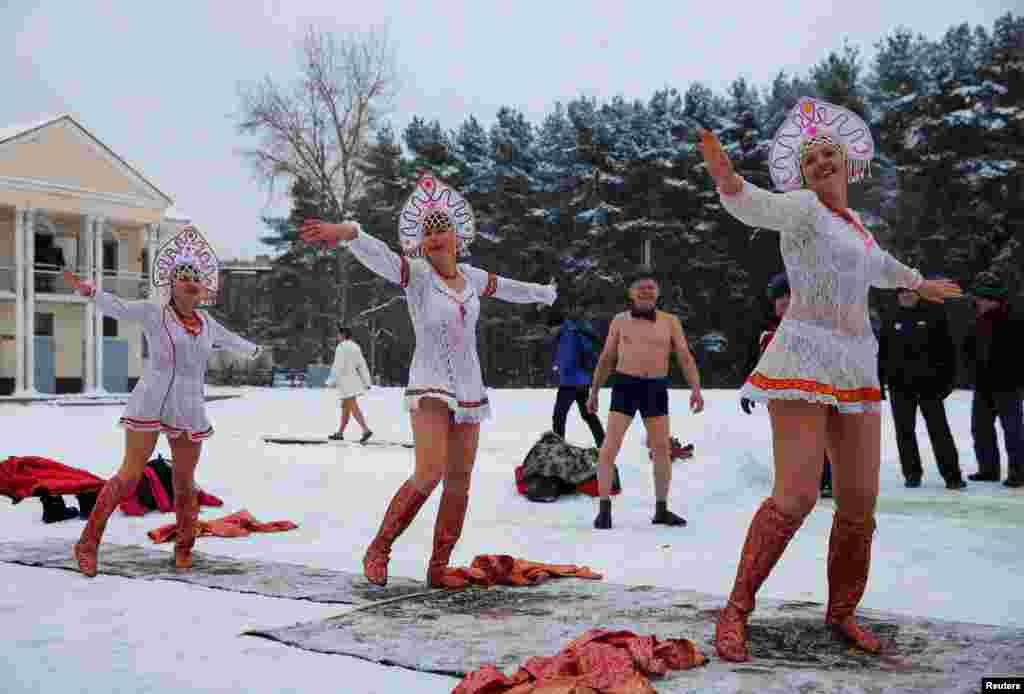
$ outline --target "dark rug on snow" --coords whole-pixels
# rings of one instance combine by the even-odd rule
[[[179,572],[172,567],[172,553],[148,547],[102,543],[99,554],[99,573],[145,580],[177,581],[214,589],[331,604],[359,605],[425,591],[425,582],[393,576],[386,587],[373,586],[360,574],[275,562],[239,559],[194,552],[194,566],[191,571]],[[0,562],[59,569],[78,570],[72,555],[73,541],[52,539],[33,542],[0,542]]]
[[[437,591],[359,607],[331,619],[275,629],[262,629],[246,632],[311,651],[354,656],[375,662],[459,677],[490,662],[509,675],[530,657],[554,655],[590,628],[626,629],[641,635],[691,639],[710,660],[709,666],[677,673],[654,683],[659,693],[700,691],[763,692],[978,692],[982,676],[1024,673],[1024,630],[912,618],[867,610],[859,611],[860,619],[888,643],[893,654],[880,657],[862,653],[834,640],[823,623],[824,606],[815,603],[761,600],[748,628],[752,662],[734,665],[717,658],[712,645],[715,618],[725,599],[705,594],[641,586],[635,587],[566,579],[528,588],[473,588],[462,591]]]

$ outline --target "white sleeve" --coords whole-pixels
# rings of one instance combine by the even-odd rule
[[[161,310],[159,305],[150,301],[125,301],[114,295],[101,290],[95,290],[94,297],[96,306],[103,314],[118,320],[145,323],[155,318]]]
[[[543,285],[509,279],[468,265],[463,267],[477,289],[478,294],[482,297],[493,297],[510,303],[527,304],[536,303],[551,306],[557,298],[557,289],[552,285]]]
[[[809,190],[801,190],[784,193],[772,193],[743,180],[743,187],[738,193],[730,195],[719,190],[720,200],[727,211],[733,216],[749,226],[765,228],[782,233],[813,232],[816,213],[819,204],[816,193]]]
[[[372,381],[367,364],[360,348],[358,354],[357,369],[365,386],[369,388],[372,384]]]
[[[212,342],[218,347],[252,359],[256,358],[263,351],[261,347],[228,330],[208,314],[204,312],[204,317],[211,332]]]
[[[360,226],[355,238],[350,241],[340,243],[343,247],[347,248],[358,261],[375,274],[404,288],[409,286],[411,275],[409,262],[405,257],[391,250],[386,243],[364,232]]]
[[[923,282],[923,278],[919,271],[903,264],[889,253],[876,245],[877,253],[881,256],[877,265],[878,271],[876,276],[871,284],[877,288],[886,289],[896,289],[903,288],[916,289]]]

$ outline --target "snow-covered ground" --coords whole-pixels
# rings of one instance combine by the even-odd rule
[[[412,692],[427,694],[450,692],[457,680],[285,647],[238,633],[248,628],[278,626],[336,615],[346,608],[211,590],[174,582],[145,582],[102,575],[90,581],[72,572],[0,564],[0,683],[9,692]],[[708,391],[705,413],[687,414],[688,390],[672,391],[673,433],[697,446],[694,460],[675,464],[670,505],[690,521],[688,528],[652,527],[652,481],[640,421],[635,422],[619,460],[624,494],[615,500],[613,531],[594,531],[595,501],[587,497],[565,498],[554,504],[533,504],[515,494],[513,472],[537,437],[549,427],[553,390],[495,390],[490,393],[497,418],[484,424],[466,529],[452,559],[466,564],[478,553],[505,553],[542,561],[585,564],[605,574],[607,582],[675,587],[725,595],[731,587],[740,546],[752,514],[771,486],[770,434],[765,408],[743,415],[735,391]],[[412,452],[404,449],[270,445],[259,440],[263,434],[327,434],[336,428],[337,405],[330,390],[246,389],[242,398],[208,404],[217,434],[206,443],[197,478],[201,486],[226,500],[225,508],[204,510],[207,518],[246,508],[261,520],[293,519],[299,530],[240,539],[200,539],[197,551],[255,559],[268,559],[356,572],[390,495],[412,470]],[[904,489],[890,420],[885,416],[879,525],[865,607],[942,619],[1024,627],[1024,493],[998,485],[975,483],[962,493],[947,492],[937,474],[922,421],[918,429],[926,471],[922,489]],[[1,455],[43,455],[106,477],[117,469],[124,437],[114,424],[122,408],[37,406],[0,405]],[[825,560],[833,503],[822,500],[760,593],[767,597],[826,601]],[[3,541],[77,537],[81,521],[43,526],[40,503],[30,499],[15,507],[0,501]],[[423,577],[439,494],[435,495],[394,548],[391,574]],[[378,388],[362,401],[377,438],[412,440],[398,389]],[[970,392],[956,392],[946,403],[965,475],[976,470],[970,436]],[[116,513],[104,539],[121,544],[149,544],[144,532],[174,519],[170,514],[131,518]],[[569,418],[568,439],[590,446],[589,433],[574,409]],[[608,410],[609,391],[602,391],[602,412]]]

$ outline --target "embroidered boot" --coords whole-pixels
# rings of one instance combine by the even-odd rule
[[[429,495],[421,492],[414,487],[411,480],[407,480],[394,495],[387,509],[377,534],[369,546],[363,560],[364,574],[368,581],[374,584],[384,586],[387,582],[387,569],[392,545],[414,519]]]
[[[854,618],[854,612],[865,591],[869,570],[872,539],[876,525],[872,518],[865,523],[847,520],[835,514],[830,537],[827,572],[829,587],[829,600],[826,615],[826,622],[838,636],[871,653],[879,653],[883,647],[880,641],[870,630],[857,624]]]
[[[448,565],[451,554],[461,535],[468,504],[468,491],[453,490],[446,486],[443,493],[435,525],[432,555],[428,564],[427,583],[430,588],[463,588],[469,583],[457,573],[448,569]]]
[[[802,522],[804,518],[785,516],[770,497],[761,504],[752,521],[742,551],[735,583],[726,607],[720,613],[715,632],[715,645],[719,656],[728,661],[741,662],[749,660],[749,654],[746,643],[746,621],[755,606],[755,594],[771,571]]]
[[[122,499],[134,491],[136,482],[126,481],[115,475],[104,486],[98,496],[94,507],[83,530],[79,540],[74,547],[74,554],[82,574],[88,577],[94,577],[98,570],[98,548],[109,517],[113,512]]]

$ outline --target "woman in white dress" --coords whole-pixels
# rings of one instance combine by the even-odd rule
[[[867,171],[875,148],[867,125],[851,111],[819,100],[803,97],[791,111],[777,133],[769,155],[770,174],[781,195],[765,191],[738,177],[716,136],[703,131],[701,149],[725,210],[746,224],[776,231],[792,292],[789,306],[774,338],[740,392],[746,398],[767,403],[773,432],[774,488],[753,517],[742,552],[732,593],[716,624],[715,645],[720,656],[729,661],[747,661],[746,622],[754,607],[756,593],[817,500],[821,461],[826,450],[832,465],[835,512],[828,551],[828,605],[825,620],[835,633],[864,650],[877,653],[883,648],[877,636],[854,621],[854,612],[867,586],[880,467],[880,391],[877,373],[877,344],[868,317],[868,291],[871,286],[888,289],[909,287],[928,300],[938,302],[961,294],[956,284],[943,280],[927,280],[880,248],[855,212],[847,208],[848,183],[860,180]]]
[[[381,526],[364,557],[364,574],[370,582],[385,586],[391,546],[443,478],[444,487],[434,531],[433,553],[428,563],[427,582],[431,587],[463,587],[467,582],[447,566],[453,549],[460,536],[467,507],[471,473],[477,452],[480,423],[491,415],[477,352],[476,327],[483,296],[515,303],[542,303],[550,306],[556,299],[555,287],[506,279],[457,261],[457,254],[465,254],[476,232],[473,211],[461,195],[430,174],[421,178],[399,217],[399,231],[403,255],[393,252],[385,243],[363,232],[357,222],[330,224],[307,219],[301,233],[306,242],[334,244],[341,241],[366,268],[404,288],[416,338],[416,344],[403,404],[411,413],[415,450],[415,469],[412,477],[402,485],[386,510]]]
[[[339,332],[339,340],[331,370],[331,376],[337,389],[342,409],[339,430],[328,437],[333,440],[343,440],[350,416],[356,419],[363,431],[360,443],[365,443],[372,436],[372,432],[368,427],[363,413],[356,399],[365,394],[371,386],[371,377],[360,347],[351,337],[350,331],[343,326]]]
[[[134,492],[161,432],[166,436],[172,451],[175,509],[178,528],[174,553],[175,568],[191,569],[194,526],[199,511],[193,479],[203,443],[214,431],[205,411],[204,385],[208,359],[213,348],[224,349],[255,359],[261,348],[226,329],[198,306],[217,292],[218,261],[204,238],[193,227],[187,227],[163,246],[154,263],[153,282],[161,294],[161,302],[143,301],[126,302],[66,272],[64,276],[82,295],[93,298],[99,311],[111,318],[141,323],[151,354],[118,423],[125,429],[125,451],[122,466],[102,489],[74,551],[81,573],[92,578],[97,572],[97,551],[109,517],[122,499]]]

